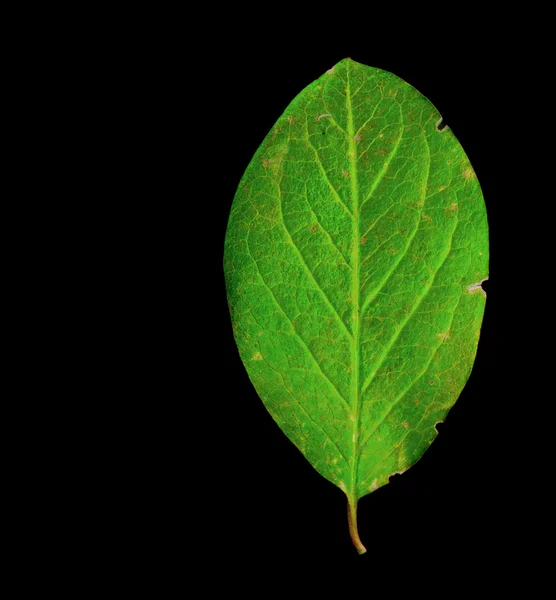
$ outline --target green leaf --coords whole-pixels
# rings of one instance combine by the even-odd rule
[[[350,534],[359,553],[366,551],[357,534],[356,509],[358,499],[388,483],[389,477],[414,465],[438,434],[434,425],[444,420],[468,379],[476,352],[486,297],[479,283],[488,277],[488,229],[483,196],[472,165],[450,129],[437,127],[442,117],[426,98],[394,74],[344,59],[301,92],[286,109],[255,154],[241,180],[231,210],[225,242],[225,278],[235,340],[252,383],[275,421],[321,475],[342,489],[347,496]]]

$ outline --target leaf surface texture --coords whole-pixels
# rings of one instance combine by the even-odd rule
[[[241,180],[232,207],[225,242],[225,276],[235,340],[252,383],[275,421],[320,474],[343,490],[351,503],[387,483],[392,474],[404,471],[419,459],[437,434],[435,424],[444,419],[469,377],[476,351],[486,298],[479,284],[488,274],[488,232],[485,207],[477,177],[466,155],[450,129],[439,130],[440,114],[424,96],[394,74],[345,59],[301,92],[286,109],[255,154]]]

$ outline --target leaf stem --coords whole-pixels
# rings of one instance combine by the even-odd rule
[[[348,497],[348,522],[350,535],[353,543],[357,551],[360,555],[365,553],[367,551],[365,547],[362,543],[359,537],[357,525],[357,500],[352,502]]]

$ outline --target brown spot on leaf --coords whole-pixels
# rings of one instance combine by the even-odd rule
[[[468,180],[471,178],[476,176],[474,171],[472,167],[470,165],[463,170],[463,175],[466,180]]]
[[[363,237],[360,238],[360,244],[363,245],[366,243],[367,239],[367,238],[363,236]]]
[[[263,360],[263,356],[262,356],[261,352],[257,352],[253,355],[252,360],[256,361]]]

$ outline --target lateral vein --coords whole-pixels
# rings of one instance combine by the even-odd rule
[[[368,377],[363,386],[362,393],[367,389],[376,375],[376,374],[386,359],[390,350],[403,331],[407,324],[420,306],[425,298],[433,287],[437,276],[445,262],[450,254],[454,234],[457,227],[458,221],[456,216],[455,226],[450,236],[448,248],[438,267],[435,271],[430,283],[423,294],[418,300],[406,318],[401,324],[397,331],[392,338],[389,343],[385,348],[373,373]]]
[[[353,338],[351,333],[326,294],[318,282],[308,266],[293,238],[287,226],[283,215],[282,204],[282,198],[280,186],[278,183],[279,195],[278,204],[280,212],[280,216],[285,232],[289,239],[291,245],[298,256],[306,272],[310,279],[315,285],[317,289],[322,295],[326,303],[335,315],[349,339]]]
[[[330,181],[327,173],[321,161],[317,150],[310,140],[308,133],[308,124],[307,126],[307,133],[306,140],[309,147],[313,152],[316,158],[316,162],[332,193],[332,194],[336,200],[350,217],[352,219],[354,219],[354,215],[352,213],[341,199],[337,191]]]
[[[264,285],[269,291],[274,302],[280,311],[291,325],[292,329],[296,334],[296,336],[308,352],[316,366],[322,375],[328,382],[345,404],[351,409],[350,405],[334,384],[322,369],[318,361],[309,347],[296,330],[291,319],[284,310],[278,301],[274,293],[264,278],[260,270],[258,263],[251,253],[249,242],[249,233],[246,238],[247,244],[247,248],[250,256],[255,264],[258,274]]]

